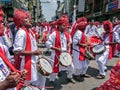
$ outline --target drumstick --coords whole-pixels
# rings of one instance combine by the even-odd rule
[[[57,55],[55,53],[55,55],[58,60],[59,61],[59,59]],[[55,65],[56,68],[59,64],[59,62]]]

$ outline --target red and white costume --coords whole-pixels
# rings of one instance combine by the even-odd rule
[[[18,21],[20,22],[21,20],[22,18],[23,20],[26,15],[26,12],[25,11],[17,10],[15,12],[15,20],[18,20],[14,23],[18,26],[19,26],[19,28],[16,34],[15,40],[13,45],[14,49],[14,51],[28,51],[35,52],[33,51],[37,50],[37,46],[35,37],[32,31],[30,30],[28,30],[24,27],[20,27]],[[20,67],[21,71],[22,69],[26,69],[28,72],[26,80],[27,82],[25,83],[30,84],[31,82],[31,84],[42,88],[42,90],[44,90],[45,85],[46,77],[41,75],[42,74],[39,74],[37,70],[36,65],[38,58],[38,56],[32,55],[27,55],[25,56],[20,56],[21,60]],[[19,16],[19,14],[21,15],[23,16]],[[20,18],[20,21],[19,20]]]
[[[46,43],[47,48],[52,48],[50,47],[54,46],[58,48],[61,48],[62,51],[67,51],[67,45],[68,41],[71,42],[72,42],[69,34],[67,33],[69,32],[66,32],[62,33],[57,30],[55,30],[48,38],[48,39]],[[60,58],[58,58],[60,54],[60,52],[53,50],[52,49],[51,58],[51,62],[53,66],[53,72],[55,72],[51,74],[50,81],[54,81],[56,77],[56,75],[57,75],[59,71],[63,70],[67,70],[68,72],[67,76],[68,78],[72,78],[73,68],[73,64],[71,64],[71,65],[67,67],[63,67],[63,66],[58,64],[58,59]]]
[[[112,59],[112,48],[113,50],[112,45],[105,45],[106,50],[104,50],[106,51],[101,54],[97,54],[96,56],[96,60],[98,64],[99,70],[99,74],[101,75],[105,75],[105,69],[106,69],[108,68],[104,65],[108,62],[108,60]],[[104,21],[103,25],[107,25],[105,24],[109,25],[109,27],[110,33],[106,34],[107,33],[103,33],[102,37],[104,41],[103,40],[103,44],[106,43],[112,42],[116,42],[120,43],[120,40],[118,34],[115,32],[110,32],[112,31],[112,27],[110,23],[110,21]]]

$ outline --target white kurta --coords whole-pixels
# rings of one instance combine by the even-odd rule
[[[13,45],[14,47],[14,51],[18,51],[25,50],[25,47],[27,47],[26,44],[26,32],[20,28],[20,31],[19,29],[16,35],[15,40],[15,41]],[[30,82],[33,82],[39,80],[40,77],[39,77],[36,66],[36,63],[38,59],[38,56],[32,55],[32,59],[31,72],[32,70],[31,74],[31,78]],[[29,33],[31,42],[31,48],[32,46],[31,51],[33,51],[37,50],[37,46],[35,38]],[[25,56],[21,56],[22,60],[21,65],[21,70],[25,68],[23,68],[25,64],[24,60],[25,62]],[[39,85],[43,86],[45,86],[41,84],[46,84],[45,83],[46,80],[44,79],[46,78],[41,76],[42,78],[44,82],[42,82],[40,81],[43,81],[41,80],[38,82],[41,82],[42,83]]]
[[[84,33],[87,37],[96,36],[100,36],[96,26],[95,25],[91,26],[92,25],[87,25],[85,30]]]
[[[79,30],[77,30],[73,37],[73,48],[72,52],[73,56],[74,67],[75,69],[79,69],[79,71],[80,69],[79,74],[85,74],[88,67],[88,60],[86,59],[83,61],[79,60],[80,53],[79,46],[77,44],[81,41],[82,37],[82,32]]]
[[[52,46],[55,46],[56,33],[54,31],[51,35],[50,33],[50,37],[49,35],[47,42],[46,40],[46,47],[50,49]],[[61,46],[61,50],[66,51],[67,49],[67,40],[65,35],[63,34],[65,33],[60,33]],[[54,62],[55,54],[55,50],[52,50],[51,57],[52,62]],[[70,41],[72,42],[71,38]]]
[[[5,80],[5,79],[10,73],[10,69],[8,67],[2,59],[0,56],[0,82],[4,80]],[[1,45],[0,43],[0,47],[4,50],[5,50],[6,55],[5,55],[9,60],[10,56],[9,52],[6,46],[5,45]],[[9,88],[11,89],[6,89],[9,90],[16,90],[16,88]]]

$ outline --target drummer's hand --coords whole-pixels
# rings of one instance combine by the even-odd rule
[[[85,44],[82,44],[83,47],[87,47],[89,45]]]
[[[37,49],[34,53],[34,55],[39,55],[44,53],[39,49]]]
[[[18,85],[19,81],[20,81],[20,77],[19,73],[15,72],[11,72],[6,78],[6,79],[2,82],[6,84],[4,85],[8,88],[12,88]]]
[[[62,52],[62,49],[58,48],[57,50],[60,52]]]
[[[72,51],[70,49],[65,52],[71,53],[70,52]]]
[[[25,80],[26,77],[28,72],[26,69],[22,69],[24,70],[21,70],[21,75],[22,73],[21,79],[24,80]]]
[[[108,45],[110,44],[106,42],[103,44]]]

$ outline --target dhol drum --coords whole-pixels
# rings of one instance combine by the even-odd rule
[[[37,68],[38,72],[45,76],[48,76],[53,72],[52,67],[52,66],[49,61],[49,58],[45,57],[40,57],[40,58],[37,63]]]
[[[21,90],[41,90],[39,88],[32,86],[25,86],[20,89]]]
[[[71,55],[67,52],[62,52],[59,57],[59,61],[61,65],[66,67],[71,65],[73,60]]]
[[[102,44],[97,44],[99,45],[95,45],[92,49],[93,53],[98,54],[99,54],[103,53],[106,49],[104,45]]]

